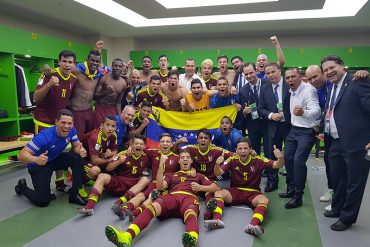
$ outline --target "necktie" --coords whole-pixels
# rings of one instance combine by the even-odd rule
[[[243,75],[239,74],[238,81],[239,86],[238,87],[238,91],[240,91],[243,86],[242,81],[242,76]]]
[[[276,103],[279,103],[279,98],[277,90],[278,90],[279,84],[277,84],[274,88],[274,98]]]
[[[253,92],[256,104],[258,105],[258,99],[259,101],[258,96],[258,89],[256,84],[253,88]]]
[[[332,111],[334,107],[336,99],[336,91],[338,86],[336,85],[334,85],[334,88],[333,95],[332,95],[329,107],[329,111]]]

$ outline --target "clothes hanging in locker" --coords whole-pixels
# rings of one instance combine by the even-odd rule
[[[29,94],[29,91],[27,81],[25,76],[23,67],[17,64],[15,64],[16,76],[17,91],[18,101],[18,107],[31,107],[32,105]]]

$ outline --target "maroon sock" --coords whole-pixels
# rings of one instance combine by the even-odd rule
[[[266,204],[261,203],[257,205],[257,206],[254,210],[254,211],[251,222],[249,223],[252,225],[257,225],[261,224],[261,223],[266,215],[267,208],[267,204]]]
[[[84,207],[88,209],[93,209],[95,207],[95,203],[96,204],[98,199],[101,194],[95,187],[93,187],[90,192],[88,197],[88,201],[86,206]]]
[[[149,205],[133,222],[129,227],[127,231],[128,232],[129,232],[133,239],[136,235],[135,232],[132,226],[134,225],[140,229],[140,231],[141,231],[146,228],[154,217],[156,217],[155,209],[154,209],[152,205]]]
[[[217,201],[217,206],[213,213],[213,219],[217,220],[221,220],[222,219],[222,215],[224,207],[224,201],[220,198],[215,198]]]
[[[124,195],[124,196],[127,200],[128,201],[134,197],[136,195],[131,191],[127,191]]]
[[[197,220],[197,216],[193,213],[185,213],[184,221],[186,225],[186,232],[197,232],[195,233],[199,234],[199,226]]]
[[[132,212],[135,217],[136,217],[143,212],[143,210],[147,207],[143,204],[141,205],[134,210],[132,211],[134,212]]]

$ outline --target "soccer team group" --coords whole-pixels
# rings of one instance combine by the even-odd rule
[[[224,206],[245,204],[253,209],[252,219],[245,229],[246,233],[256,236],[263,234],[264,230],[261,224],[266,216],[269,200],[260,188],[262,172],[267,171],[266,193],[278,189],[278,169],[285,165],[287,170],[287,191],[278,195],[292,199],[284,206],[288,209],[301,206],[306,175],[300,162],[305,163],[315,141],[314,130],[320,134],[320,117],[329,97],[326,77],[335,83],[337,66],[345,67],[337,56],[328,56],[322,60],[321,66],[309,66],[305,75],[310,83],[303,82],[298,68],[288,68],[283,77],[281,69],[286,61],[276,36],[270,38],[276,49],[279,62],[269,62],[265,54],[258,55],[256,63],[244,63],[240,55],[230,59],[234,70],[228,70],[228,57],[223,55],[217,57],[218,71],[212,74],[213,61],[209,59],[202,60],[200,76],[196,72],[196,60],[189,58],[185,60],[185,73],[180,75],[174,66],[170,70],[167,56],[163,55],[158,58],[159,71],[152,70],[152,59],[148,56],[142,57],[142,70],[135,69],[131,61],[127,63],[118,58],[113,60],[111,69],[101,63],[102,40],[96,43],[96,48],[89,53],[85,62],[75,65],[76,57],[73,52],[65,50],[59,54],[59,68],[46,68],[41,76],[34,95],[36,106],[34,117],[36,135],[18,155],[19,160],[27,165],[34,189],[28,187],[25,179],[20,179],[15,188],[16,194],[26,196],[36,206],[47,206],[55,197],[50,188],[52,173],[56,175],[56,189],[69,193],[69,202],[81,205],[77,212],[89,216],[93,215],[95,206],[104,190],[119,199],[112,205],[112,211],[122,220],[128,218],[131,223],[125,233],[110,225],[105,228],[106,237],[117,246],[130,246],[133,239],[155,218],[179,217],[187,226],[182,238],[183,246],[194,246],[198,245],[200,203],[199,196],[204,198],[206,207],[203,219],[205,228],[211,230],[225,227],[222,218]],[[175,140],[169,133],[163,133],[159,138],[159,149],[146,148],[146,133],[150,115],[160,122],[154,107],[175,111],[193,112],[206,110],[235,104],[238,114],[234,123],[227,115],[220,120],[220,129],[213,135],[208,129],[200,129],[197,133],[197,144],[184,146],[187,142],[186,137]],[[230,187],[223,189],[215,182],[225,173],[230,173]],[[65,184],[63,174],[69,167],[72,171],[72,188]],[[290,145],[285,144],[285,154],[281,154],[282,142],[288,138],[292,139]],[[368,78],[367,71],[360,71],[356,75],[362,78]],[[300,152],[300,161],[293,158],[296,152]],[[92,186],[88,194],[84,188],[88,185]],[[324,87],[325,99],[319,94]],[[264,157],[259,156],[263,145]],[[65,150],[70,142],[70,151]],[[303,135],[306,139],[295,138]],[[151,171],[150,180],[147,175]]]

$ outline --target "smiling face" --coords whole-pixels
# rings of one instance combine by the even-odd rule
[[[282,76],[281,73],[280,69],[274,66],[267,66],[265,69],[265,73],[267,77],[267,78],[270,82],[274,84],[278,84]]]
[[[228,83],[226,79],[219,79],[217,82],[216,89],[217,89],[220,96],[223,97],[228,96],[229,94],[229,87]]]
[[[128,107],[122,111],[121,114],[121,119],[122,123],[126,124],[127,125],[131,123],[132,123],[133,120],[135,115],[135,110],[133,108],[129,107]]]
[[[295,91],[299,87],[302,82],[299,72],[295,69],[290,69],[285,72],[285,78],[286,82],[289,86],[292,91]]]
[[[112,62],[112,77],[117,80],[120,76],[123,70],[123,62],[118,60],[116,60]]]
[[[182,151],[179,156],[179,161],[178,161],[180,165],[180,169],[184,171],[189,171],[191,169],[191,165],[193,161],[191,157],[191,154],[187,151]]]
[[[267,56],[263,54],[260,54],[257,58],[256,63],[257,69],[258,71],[263,73],[265,69],[265,66],[268,62]]]
[[[142,139],[136,138],[134,138],[132,143],[131,146],[132,149],[131,152],[134,156],[139,156],[144,149],[145,147],[145,143]]]
[[[247,160],[250,153],[250,148],[248,143],[246,142],[240,142],[237,144],[236,151],[236,152],[239,156],[242,162],[248,161]]]
[[[61,115],[60,120],[56,119],[55,122],[56,129],[58,136],[62,137],[66,137],[70,132],[73,126],[73,119],[71,116],[65,115]]]
[[[322,69],[324,74],[328,80],[335,84],[339,83],[339,82],[345,74],[346,73],[345,68],[343,65],[338,64],[334,61],[327,61],[322,64]]]
[[[218,62],[218,66],[219,70],[221,73],[225,73],[228,69],[228,62],[227,58],[222,57],[220,58],[219,58],[217,62]]]
[[[308,67],[306,71],[305,75],[308,81],[311,85],[317,89],[324,87],[324,86],[326,83],[326,79],[320,68],[321,67],[316,66],[314,67]]]
[[[211,141],[210,137],[206,134],[202,132],[198,134],[197,141],[199,145],[200,150],[202,151],[206,151],[211,143]]]
[[[98,68],[100,64],[101,60],[101,57],[93,54],[90,54],[88,59],[87,61],[88,67],[91,73],[95,73],[95,72]]]
[[[196,67],[195,66],[195,61],[193,60],[186,60],[185,67],[186,74],[188,77],[192,77],[194,75]]]
[[[58,62],[59,67],[60,65],[61,72],[63,76],[68,77],[70,75],[71,71],[71,69],[75,67],[75,62],[74,57],[71,56],[67,57],[63,57],[63,55],[59,61]]]
[[[248,82],[256,83],[257,81],[257,77],[256,72],[252,65],[250,65],[248,66],[243,68],[243,73],[245,77]]]
[[[105,119],[104,123],[101,124],[101,126],[104,138],[105,137],[109,137],[115,132],[116,128],[116,121],[114,120],[109,119]]]
[[[167,136],[163,136],[159,141],[160,150],[163,154],[167,154],[170,153],[171,149],[173,145],[171,137]]]

